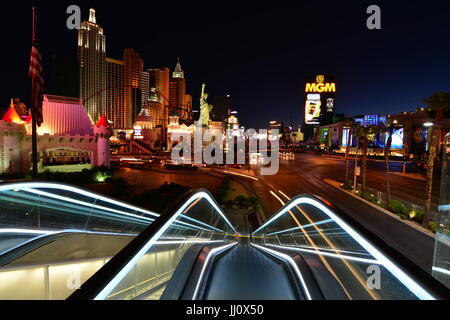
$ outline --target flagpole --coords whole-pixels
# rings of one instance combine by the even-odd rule
[[[36,110],[37,106],[35,105],[36,101],[36,99],[30,99],[32,100],[31,104],[32,124],[32,178],[37,180],[38,168],[37,145],[37,117]],[[32,39],[34,44],[35,39],[35,35],[36,19],[35,7],[33,6],[32,10],[33,14]],[[32,87],[32,92],[34,91]]]

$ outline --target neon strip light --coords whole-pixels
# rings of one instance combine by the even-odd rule
[[[207,227],[211,229],[215,230],[219,232],[225,232],[225,231],[211,226],[207,224],[182,214],[182,215],[179,216],[181,217],[188,220],[199,224]]]
[[[333,220],[329,219],[324,221],[323,221],[312,224],[305,225],[301,227],[296,227],[282,231],[272,233],[266,235],[269,236],[284,233],[292,231],[299,230],[303,228],[304,229],[306,228],[320,225],[333,222]]]
[[[93,204],[86,202],[59,195],[53,194],[43,191],[33,189],[29,188],[22,188],[22,190],[31,193],[38,194],[43,196],[73,203],[93,208],[111,212],[125,215],[134,217],[135,218],[147,220],[152,222],[156,219],[153,219],[133,214],[118,210],[98,205]]]
[[[232,246],[238,245],[236,244],[238,243],[233,243],[231,244],[212,249],[209,253],[203,266],[193,295],[192,300],[196,300],[197,296],[201,281],[202,281],[204,274],[205,271],[211,257],[216,255],[224,251]]]
[[[445,269],[436,267],[433,267],[432,270],[434,271],[448,275],[450,275],[450,270]]]
[[[155,213],[130,205],[129,204],[112,199],[87,191],[77,188],[62,184],[51,183],[37,182],[30,182],[28,183],[21,183],[9,184],[0,186],[0,191],[20,190],[26,188],[38,188],[57,189],[72,192],[100,200],[136,211],[144,213],[157,217],[159,217],[159,215]]]
[[[22,229],[15,228],[11,228],[9,229],[0,229],[0,233],[16,233],[27,234],[46,235],[55,234],[61,231],[54,231],[40,230]]]
[[[161,245],[180,244],[206,244],[224,242],[221,240],[210,241],[192,240],[184,240],[180,241],[156,241],[152,244]]]
[[[295,272],[300,281],[308,300],[312,300],[312,298],[304,280],[304,279],[297,265],[291,257],[285,254],[266,248],[250,243],[252,245],[260,249],[289,263]]]
[[[98,205],[88,203],[83,201],[77,200],[71,198],[58,195],[49,193],[44,191],[37,190],[29,188],[24,188],[21,190],[31,193],[33,193],[63,201],[71,202],[74,203],[92,208],[108,211],[129,216],[140,219],[148,220],[149,221],[154,222],[155,219],[145,217],[129,213]],[[206,231],[210,231],[209,230],[180,221],[175,222],[178,223],[189,226]],[[185,217],[186,218],[204,225],[214,229],[214,228],[206,224],[200,222],[194,219]],[[217,231],[224,232],[223,230],[217,229]]]
[[[308,204],[313,206],[325,213],[339,225],[345,231],[361,246],[383,265],[405,286],[420,299],[425,300],[436,300],[433,296],[420,286],[411,278],[407,275],[398,267],[368,242],[364,238],[329,209],[316,200],[305,197],[301,197],[294,200],[257,230],[252,234],[255,234],[272,223],[277,220],[283,215],[294,207],[301,204]]]
[[[326,256],[335,258],[340,259],[344,259],[354,261],[371,264],[379,264],[381,265],[382,263],[376,260],[371,259],[367,259],[349,256],[347,255],[334,254],[325,252],[318,252],[314,250],[295,248],[297,247],[286,246],[274,245],[270,245],[268,244],[267,246],[283,249],[285,249],[297,251],[310,253],[312,254]]]
[[[66,229],[58,231],[39,230],[25,229],[0,229],[0,233],[11,233],[28,234],[49,235],[64,233],[74,233],[93,234],[104,235],[125,236],[136,236],[136,234],[117,233],[109,232],[103,232],[87,231],[79,229]]]
[[[132,236],[134,237],[138,234],[133,234],[102,232],[98,232],[79,230],[75,230],[68,229],[60,231],[39,230],[23,229],[0,229],[0,234],[8,233],[31,234],[37,235],[37,236],[20,243],[14,246],[4,249],[4,251],[0,251],[0,255],[5,254],[25,245],[30,243],[36,240],[44,238],[50,235],[66,233],[83,234],[105,235],[118,236]]]
[[[299,248],[316,250],[328,252],[334,252],[352,254],[357,255],[370,256],[370,254],[361,252],[351,251],[334,249],[324,248],[319,247],[307,246],[298,245],[296,248],[298,247]]]
[[[155,243],[166,231],[184,211],[192,202],[200,198],[204,198],[208,200],[214,207],[218,209],[217,207],[208,194],[204,192],[199,192],[191,197],[185,204],[180,207],[177,211],[166,223],[139,251],[126,265],[123,269],[118,272],[111,282],[108,283],[94,299],[95,300],[105,300],[108,296],[114,289],[132,269],[137,263],[150,249]],[[225,218],[227,222],[231,225],[220,210],[218,210],[221,215]],[[234,228],[232,229],[236,232]]]

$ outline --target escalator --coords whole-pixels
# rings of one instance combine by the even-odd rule
[[[419,274],[417,270],[394,263],[391,256],[382,252],[348,224],[336,215],[326,203],[312,196],[304,195],[295,198],[258,229],[249,235],[239,234],[209,193],[203,190],[197,190],[188,194],[185,199],[163,214],[69,298],[74,300],[85,299],[105,300],[126,299],[197,300],[319,300],[323,299],[344,300],[433,300],[448,296],[448,290],[429,275]],[[154,253],[166,251],[168,245],[173,251],[162,269],[152,268]],[[191,223],[191,229],[172,229],[178,223]]]
[[[228,253],[218,258],[215,262],[212,271],[205,284],[205,289],[200,300],[304,300],[305,296],[296,283],[296,279],[286,263],[277,260],[259,251],[248,243],[240,243]],[[272,278],[276,279],[276,281],[267,281]]]
[[[149,145],[140,140],[134,139],[132,140],[130,140],[130,144],[133,146],[138,148],[142,153],[152,155],[156,155],[157,153],[157,151],[149,146]]]
[[[143,300],[365,300],[373,299],[428,300],[448,298],[448,290],[430,276],[422,274],[373,239],[368,240],[369,234],[341,219],[328,204],[313,196],[303,195],[296,197],[254,232],[236,229],[208,191],[194,189],[163,213],[159,214],[81,189],[62,184],[33,182],[0,185],[0,267],[0,299]]]

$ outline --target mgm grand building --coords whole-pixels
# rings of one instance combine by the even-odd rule
[[[305,130],[305,141],[311,141],[316,135],[316,131],[320,129],[321,126],[332,124],[335,111],[335,102],[336,84],[333,77],[328,75],[317,75],[308,77],[305,86],[305,117],[304,121],[305,125],[304,132]]]

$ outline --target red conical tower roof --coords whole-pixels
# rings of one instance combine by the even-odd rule
[[[105,114],[103,114],[100,119],[97,123],[96,125],[97,127],[101,127],[110,128],[110,127],[109,123]]]
[[[31,112],[30,110],[26,118],[25,123],[27,124],[31,124],[32,122],[32,117]]]
[[[6,113],[3,117],[2,120],[6,122],[13,122],[21,124],[23,121],[15,109],[15,108],[13,103],[11,99],[11,103],[10,107]]]

